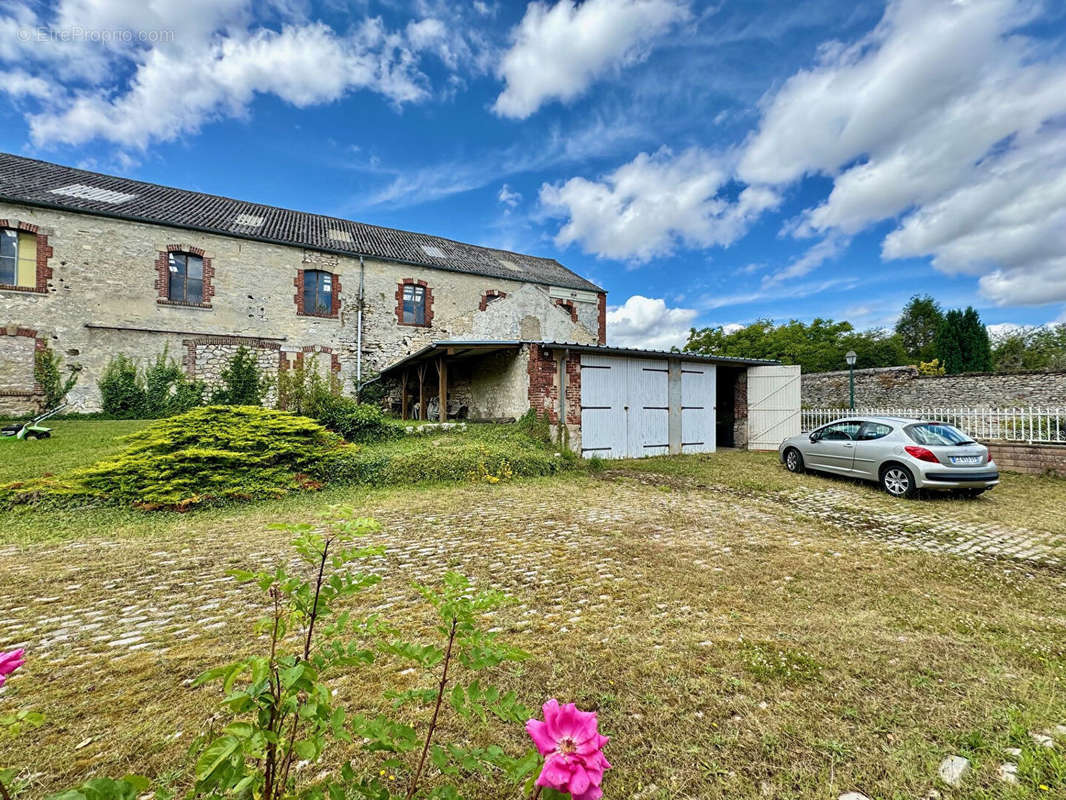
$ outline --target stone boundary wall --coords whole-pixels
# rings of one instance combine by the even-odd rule
[[[947,407],[976,408],[1022,406],[1066,406],[1066,372],[1028,372],[1003,374],[983,373],[937,376],[922,376],[914,366],[855,370],[855,406],[868,408]],[[849,400],[849,376],[847,370],[831,372],[802,374],[802,405],[808,408],[846,408]]]
[[[994,441],[987,443],[992,458],[1002,470],[1032,474],[1053,474],[1066,478],[1066,445],[1049,444],[1045,445]]]

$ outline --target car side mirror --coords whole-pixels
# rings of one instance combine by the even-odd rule
[[[808,436],[810,442],[813,443],[817,442],[819,438],[816,433],[813,433]]]

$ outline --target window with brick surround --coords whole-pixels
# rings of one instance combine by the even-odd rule
[[[319,270],[304,270],[303,275],[303,313],[311,315],[324,316],[332,314],[333,306],[333,277],[331,273]]]
[[[157,274],[156,287],[159,293],[157,303],[211,309],[211,299],[214,294],[212,283],[213,273],[212,259],[206,256],[203,250],[190,245],[168,245],[165,251],[160,251],[156,262]]]
[[[4,228],[0,232],[0,285],[26,289],[33,289],[37,287],[37,235],[33,232]]]
[[[408,278],[398,284],[396,295],[397,303],[396,311],[398,323],[404,325],[427,327],[431,327],[433,316],[432,306],[433,298],[431,289],[425,281]]]

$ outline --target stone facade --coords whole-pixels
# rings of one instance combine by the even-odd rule
[[[892,408],[964,407],[971,408],[1026,406],[1066,406],[1066,372],[994,374],[982,373],[939,376],[922,376],[913,366],[855,370],[855,403],[857,407]],[[847,371],[803,374],[802,379],[802,402],[806,408],[846,408],[849,400],[849,376]]]
[[[69,363],[82,365],[81,379],[68,399],[80,410],[99,409],[98,378],[112,356],[121,352],[145,362],[166,349],[194,376],[215,383],[222,358],[242,344],[256,351],[261,364],[273,372],[309,351],[329,354],[319,360],[338,372],[347,391],[356,372],[358,292],[361,268],[364,282],[362,368],[366,376],[434,341],[451,338],[506,339],[548,339],[586,343],[604,341],[606,296],[588,293],[594,302],[575,302],[576,315],[554,303],[547,286],[427,267],[346,256],[301,248],[77,213],[0,203],[0,219],[38,235],[39,274],[44,282],[39,291],[0,287],[0,327],[33,330],[43,346],[49,345]],[[204,302],[192,305],[169,302],[159,263],[173,250],[202,256],[204,268]],[[23,380],[16,389],[0,390],[0,413],[22,413],[27,402],[25,374],[32,374],[32,349],[12,345],[0,350],[2,380]],[[323,270],[334,276],[335,306],[328,314],[304,314],[299,279],[302,270]],[[397,293],[405,282],[423,283],[433,296],[429,326],[401,325],[397,318]]]

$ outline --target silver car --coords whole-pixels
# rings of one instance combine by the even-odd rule
[[[779,447],[779,457],[789,470],[797,473],[805,470],[829,472],[877,482],[892,496],[911,497],[920,489],[955,490],[974,497],[1000,483],[998,469],[986,448],[950,424],[916,419],[875,416],[852,416],[833,422],[806,433],[786,439]]]

